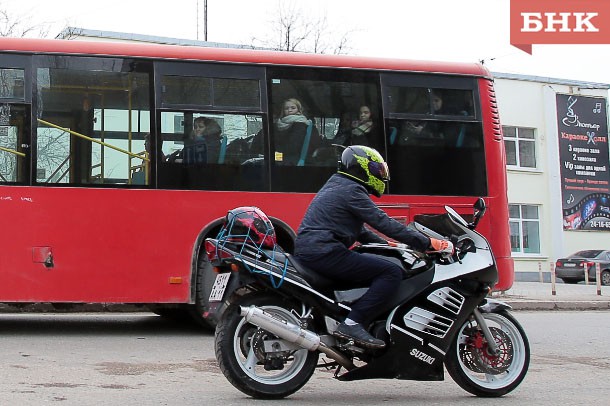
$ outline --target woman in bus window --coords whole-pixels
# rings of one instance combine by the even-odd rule
[[[220,151],[221,141],[221,128],[215,120],[205,117],[196,117],[193,122],[193,129],[189,137],[185,140],[185,144],[183,154],[183,162],[187,164],[196,164],[217,163]]]
[[[403,131],[397,143],[401,145],[415,143],[423,145],[430,141],[439,140],[444,138],[442,124],[437,121],[405,121],[403,127]],[[442,95],[438,92],[431,91],[429,102],[431,108],[429,114],[436,115],[442,115],[447,114],[444,108]]]
[[[302,105],[300,101],[294,98],[289,98],[283,102],[281,115],[274,124],[275,148],[275,161],[283,164],[303,166],[312,155],[313,151],[320,146],[320,136],[313,122],[304,115]]]
[[[193,131],[193,138],[197,140],[202,140],[205,142],[207,150],[207,163],[218,163],[220,153],[222,136],[222,130],[219,124],[213,119],[206,117],[198,117],[194,120]]]
[[[375,142],[375,132],[371,109],[367,105],[362,105],[359,109],[358,120],[353,122],[351,131],[347,145],[363,145],[376,147]]]

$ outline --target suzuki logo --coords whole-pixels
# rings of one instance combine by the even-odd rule
[[[425,353],[414,348],[410,351],[410,355],[411,355],[418,359],[431,365],[435,362],[435,358]]]

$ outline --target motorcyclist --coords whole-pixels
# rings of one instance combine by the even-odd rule
[[[423,252],[427,250],[453,252],[452,242],[430,238],[415,230],[409,229],[389,216],[372,201],[370,194],[380,197],[385,189],[385,183],[389,178],[388,166],[378,151],[369,147],[356,145],[347,147],[342,154],[338,172],[330,177],[311,202],[298,230],[295,246],[295,257],[304,265],[331,279],[370,286],[367,292],[353,304],[347,318],[338,326],[335,335],[352,340],[360,345],[371,348],[383,348],[385,343],[369,334],[365,328],[374,314],[376,308],[398,289],[403,270],[399,265],[370,254],[361,254],[349,249],[355,243],[386,243],[386,240],[364,227],[365,223],[389,237]]]

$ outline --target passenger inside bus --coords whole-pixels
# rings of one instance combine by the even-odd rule
[[[220,163],[219,159],[221,155],[222,137],[222,130],[219,124],[213,119],[205,117],[198,117],[194,119],[193,126],[193,133],[191,139],[197,142],[203,141],[205,143],[207,151],[207,163]]]
[[[358,120],[351,123],[351,130],[347,139],[345,145],[363,145],[377,148],[376,141],[376,131],[371,109],[367,105],[362,105],[359,109],[358,116]]]
[[[303,166],[310,160],[314,151],[320,146],[321,142],[320,135],[313,122],[304,115],[301,102],[295,98],[288,98],[282,104],[282,108],[280,116],[274,123],[274,129],[275,155],[274,160],[277,164]],[[263,148],[262,132],[259,132],[252,143],[253,153],[262,153]]]
[[[436,138],[437,139],[443,138],[439,128],[438,122],[428,121],[406,121],[403,130],[402,137],[398,139],[399,144],[403,144],[408,143],[410,139],[420,139],[425,138],[432,139]],[[436,93],[430,93],[431,99],[430,103],[432,115],[443,114],[443,100],[440,94]]]
[[[131,167],[133,171],[131,175],[131,184],[135,184],[142,185],[148,184],[150,179],[151,173],[150,169],[151,165],[150,161],[146,161],[143,159],[141,163],[137,165]],[[144,157],[150,159],[151,155],[151,147],[150,134],[148,131],[144,136],[144,151],[138,154]],[[160,157],[161,161],[165,161],[165,157],[162,150],[159,150]]]
[[[94,175],[92,172],[92,143],[84,138],[72,135],[71,147],[74,151],[72,160],[73,162],[70,168],[70,178],[75,183],[79,183],[102,182],[101,175]],[[92,99],[88,94],[84,94],[81,101],[81,105],[77,108],[73,110],[73,121],[71,127],[77,133],[88,137],[92,137],[94,133],[94,127],[95,121],[93,103]]]
[[[450,144],[455,145],[455,141],[458,136],[459,130],[455,123],[435,120],[409,120],[404,122],[400,134],[397,141],[399,145],[408,145],[414,143],[421,145],[441,145]],[[461,113],[446,107],[442,95],[437,91],[430,91],[430,114],[433,116],[450,115],[459,115]]]
[[[311,158],[312,154],[320,145],[320,136],[313,122],[304,115],[301,102],[295,98],[290,98],[283,102],[281,115],[276,121],[274,126],[275,146],[275,159],[276,163],[290,165],[303,166],[307,160]]]
[[[171,154],[167,159],[168,162],[172,162],[190,164],[196,164],[219,163],[222,153],[222,130],[219,124],[214,120],[210,118],[201,116],[194,119],[191,133],[184,138],[184,148]]]

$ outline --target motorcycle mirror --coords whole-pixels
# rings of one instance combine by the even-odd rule
[[[475,228],[480,220],[484,214],[486,210],[486,206],[485,202],[483,198],[479,197],[475,203],[473,207],[473,219],[472,228]]]

